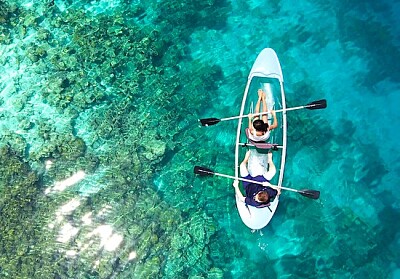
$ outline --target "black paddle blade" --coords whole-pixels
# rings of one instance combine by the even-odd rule
[[[323,109],[327,107],[327,103],[326,99],[321,99],[323,100],[318,100],[310,103],[306,105],[306,108],[310,110],[321,109]]]
[[[212,170],[204,167],[199,166],[195,166],[194,169],[194,173],[202,176],[212,175],[215,173]]]
[[[203,119],[200,119],[200,121],[203,127],[204,126],[209,126],[214,125],[220,122],[221,120],[217,118],[207,118]]]
[[[312,199],[319,199],[320,195],[320,191],[304,189],[305,190],[300,190],[299,193],[304,196]]]

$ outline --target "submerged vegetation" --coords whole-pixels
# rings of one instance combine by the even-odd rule
[[[124,4],[107,14],[94,15],[80,7],[72,7],[64,11],[58,7],[33,4],[42,14],[31,9],[17,10],[1,3],[2,21],[8,23],[9,44],[16,43],[21,49],[14,59],[31,71],[29,79],[14,78],[14,93],[26,89],[17,102],[21,113],[32,114],[30,118],[20,117],[19,131],[2,132],[1,164],[1,248],[0,274],[7,277],[42,278],[61,278],[86,277],[107,278],[116,274],[128,278],[133,273],[139,278],[174,278],[206,274],[210,271],[215,274],[224,274],[211,260],[213,256],[209,253],[213,235],[218,231],[213,220],[204,213],[198,212],[188,218],[160,197],[151,181],[161,161],[177,152],[181,147],[177,145],[178,135],[198,122],[194,115],[205,105],[223,76],[221,69],[216,66],[203,64],[198,61],[182,64],[182,60],[191,61],[185,46],[191,31],[201,27],[213,28],[223,26],[229,6],[222,2],[197,1],[194,8],[191,2],[171,1],[152,7],[158,14],[152,23],[141,4]],[[42,100],[44,109],[42,115],[29,100]],[[172,5],[179,7],[173,14],[162,11]],[[89,196],[81,188],[90,187],[92,192]],[[35,80],[35,76],[40,77],[32,88],[27,85]],[[208,9],[214,14],[211,18],[203,12]],[[9,14],[14,12],[18,14],[13,20]],[[222,247],[216,249],[223,255]]]

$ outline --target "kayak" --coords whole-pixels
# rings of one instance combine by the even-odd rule
[[[268,110],[282,110],[281,114],[277,112],[278,127],[271,131],[271,135],[268,142],[279,148],[274,148],[273,155],[273,160],[277,171],[274,177],[270,182],[272,185],[282,186],[285,164],[287,137],[286,105],[282,70],[277,56],[274,50],[270,48],[264,48],[257,57],[250,71],[244,93],[240,110],[237,130],[235,152],[235,178],[240,177],[239,170],[239,166],[244,157],[246,150],[244,147],[250,148],[251,154],[248,163],[248,171],[253,176],[262,175],[267,169],[268,165],[266,151],[257,147],[248,140],[246,134],[246,130],[248,127],[248,119],[245,115],[252,113],[258,98],[257,90],[262,88],[267,96],[267,100]],[[277,196],[269,207],[259,208],[248,206],[236,197],[236,203],[239,214],[244,224],[251,229],[255,230],[264,228],[271,220],[277,208],[279,201]],[[268,120],[271,125],[272,117],[269,113]]]

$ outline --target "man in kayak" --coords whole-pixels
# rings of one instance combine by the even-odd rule
[[[256,114],[260,113],[260,105],[261,101],[263,110],[262,112],[267,112],[268,110],[266,99],[266,94],[262,89],[258,89],[258,100],[256,105],[255,114],[253,115],[249,114],[249,123],[248,128],[249,126],[249,131],[248,138],[256,142],[262,142],[268,140],[270,135],[270,131],[278,127],[277,117],[276,116],[276,112],[272,109],[271,113],[273,117],[273,121],[272,125],[268,125],[268,115],[266,114],[262,115],[262,118]]]
[[[260,184],[243,181],[243,186],[245,190],[246,196],[243,196],[239,188],[239,183],[236,179],[233,184],[235,190],[235,194],[239,197],[240,201],[244,202],[248,205],[254,206],[258,208],[269,206],[270,202],[276,197],[280,195],[281,191],[280,187],[273,186],[268,183],[270,186],[264,186]],[[240,173],[241,177],[248,180],[252,180],[257,182],[269,182],[273,177],[276,173],[276,168],[273,162],[272,157],[272,153],[268,153],[268,170],[263,175],[259,175],[254,177],[249,174],[247,167],[248,161],[251,153],[248,150],[244,159],[240,165]]]

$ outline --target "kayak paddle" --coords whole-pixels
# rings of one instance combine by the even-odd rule
[[[236,178],[233,176],[223,174],[214,172],[214,171],[208,168],[199,166],[195,166],[194,169],[194,173],[199,175],[202,176],[210,176],[214,175],[223,177],[227,178],[236,179],[242,181],[258,184],[265,186],[273,186],[277,187],[279,186],[273,185],[269,185],[269,183],[255,181],[247,179],[241,178]],[[296,192],[308,198],[315,199],[319,199],[320,195],[320,191],[307,189],[299,190],[280,186],[281,189]]]
[[[323,109],[327,107],[327,103],[326,99],[321,99],[323,100],[318,100],[310,103],[306,105],[289,108],[277,110],[275,110],[275,112],[279,112],[297,110],[305,108],[310,110]],[[202,126],[209,126],[214,125],[222,121],[230,120],[248,117],[250,115],[245,115],[241,116],[237,116],[224,118],[220,119],[216,118],[208,118],[200,119],[199,122],[200,120]],[[271,111],[266,111],[268,112],[263,112],[256,114],[261,116],[261,115],[269,113]]]

